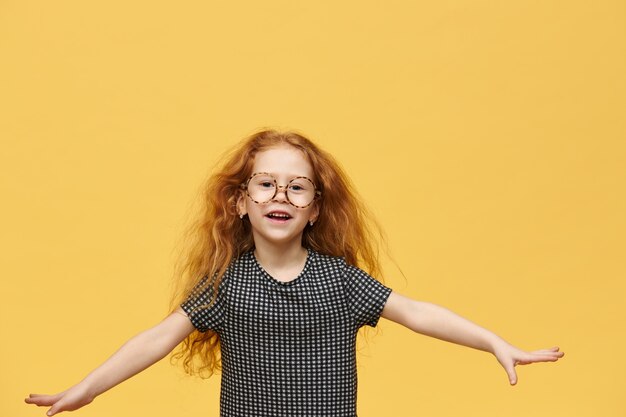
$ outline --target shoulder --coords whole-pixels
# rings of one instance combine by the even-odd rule
[[[312,262],[318,269],[331,270],[339,271],[343,271],[347,265],[344,257],[325,254],[316,251],[312,249],[309,249],[310,254]]]
[[[253,249],[248,251],[244,252],[233,258],[226,272],[231,274],[243,270],[249,269],[254,266]]]
[[[245,252],[240,254],[232,259],[224,274],[222,281],[229,281],[248,274],[255,268],[255,264],[252,250]]]
[[[382,284],[378,279],[372,276],[366,271],[360,268],[359,266],[348,263],[345,257],[328,255],[313,251],[317,260],[318,265],[318,270],[321,270],[340,279],[349,286],[355,284],[360,285],[361,282],[374,283],[373,282]]]
[[[219,276],[215,274],[209,279],[208,274],[203,276],[196,285],[196,288],[204,288],[208,287],[209,289],[218,287],[220,291],[224,289],[224,287],[228,286],[231,281],[236,280],[237,277],[244,275],[252,268],[249,254],[252,252],[246,252],[232,259],[230,263],[224,272],[223,275]]]
[[[355,275],[367,275],[367,273],[358,267],[354,265],[349,264],[344,257],[325,254],[310,249],[316,269],[320,272],[339,277],[343,279],[349,278]]]

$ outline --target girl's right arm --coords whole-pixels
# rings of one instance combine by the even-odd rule
[[[176,311],[167,316],[164,320],[155,326],[138,334],[129,340],[107,360],[77,384],[66,390],[54,395],[31,394],[25,399],[26,403],[42,406],[51,406],[47,413],[48,417],[62,411],[72,411],[90,403],[100,394],[147,368],[164,357],[170,352],[195,329],[180,306]]]

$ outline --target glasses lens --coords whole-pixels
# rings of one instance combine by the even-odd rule
[[[294,205],[298,207],[303,207],[308,205],[314,200],[315,194],[315,188],[313,184],[309,179],[305,178],[295,178],[288,183],[287,190],[288,198],[290,202]]]
[[[255,174],[249,181],[247,190],[249,195],[251,199],[260,203],[265,203],[270,201],[274,196],[276,188],[276,183],[275,179],[271,176],[266,174]]]

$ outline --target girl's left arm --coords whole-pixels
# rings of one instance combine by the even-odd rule
[[[492,332],[438,305],[414,300],[392,292],[389,297],[382,312],[382,317],[400,324],[418,333],[437,338],[446,341],[462,345],[492,353],[507,372],[510,384],[515,385],[517,381],[515,366],[529,364],[537,362],[555,362],[565,354],[559,351],[558,347],[527,352],[513,346]]]

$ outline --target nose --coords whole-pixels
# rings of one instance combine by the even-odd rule
[[[287,194],[287,187],[285,186],[277,186],[276,194],[275,195],[273,199],[275,201],[280,201],[285,202],[283,201],[288,201]],[[282,194],[281,198],[279,200],[279,195],[280,195]]]

